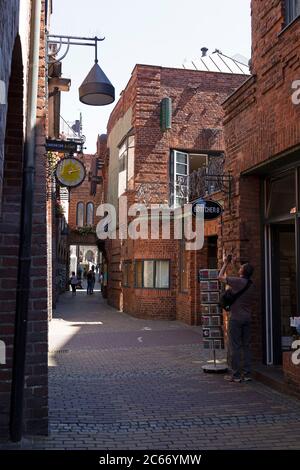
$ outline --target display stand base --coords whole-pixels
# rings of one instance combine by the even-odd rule
[[[207,373],[217,373],[221,374],[222,373],[226,373],[228,370],[228,366],[224,364],[207,364],[203,366],[202,367],[203,371]]]

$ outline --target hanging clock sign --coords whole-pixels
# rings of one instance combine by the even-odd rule
[[[67,157],[60,160],[57,165],[55,170],[55,174],[56,178],[61,186],[64,186],[69,188],[73,188],[81,185],[84,180],[86,176],[86,170],[84,165],[79,159],[72,157]]]
[[[218,202],[210,200],[205,200],[201,199],[193,203],[192,208],[192,212],[194,216],[196,216],[203,213],[204,215],[204,220],[208,221],[216,219],[221,216],[223,212],[223,208]]]

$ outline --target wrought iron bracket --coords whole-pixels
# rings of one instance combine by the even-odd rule
[[[204,177],[206,184],[207,188],[210,188],[211,186],[218,187],[220,191],[226,195],[228,200],[228,207],[230,214],[231,212],[232,206],[231,201],[232,203],[233,187],[233,177],[231,173],[231,171],[227,172],[229,173],[219,174],[206,174]]]
[[[81,37],[61,35],[52,35],[47,32],[47,50],[48,64],[51,65],[62,61],[67,55],[72,45],[83,46],[91,46],[95,48],[95,62],[98,63],[98,41],[104,41],[106,37],[100,38],[96,37]],[[65,52],[58,58],[56,58],[57,54],[61,51],[63,45],[67,45]],[[51,45],[57,45],[58,47],[51,53]]]

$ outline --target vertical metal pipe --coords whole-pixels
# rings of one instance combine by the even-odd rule
[[[32,0],[31,13],[30,42],[29,68],[28,79],[28,93],[25,136],[21,216],[20,239],[18,273],[16,300],[14,348],[10,418],[10,437],[12,441],[17,442],[21,440],[23,428],[23,410],[26,355],[26,344],[30,282],[31,255],[32,233],[32,218],[34,198],[35,152],[35,142],[37,102],[39,67],[40,34],[41,20],[41,0]]]

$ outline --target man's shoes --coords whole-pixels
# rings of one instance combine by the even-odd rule
[[[249,382],[253,380],[252,379],[251,376],[247,375],[243,377],[243,381],[245,382]]]
[[[241,378],[232,376],[230,375],[226,375],[225,377],[224,375],[224,380],[226,380],[230,382],[239,383],[241,383],[242,379],[241,381]]]

